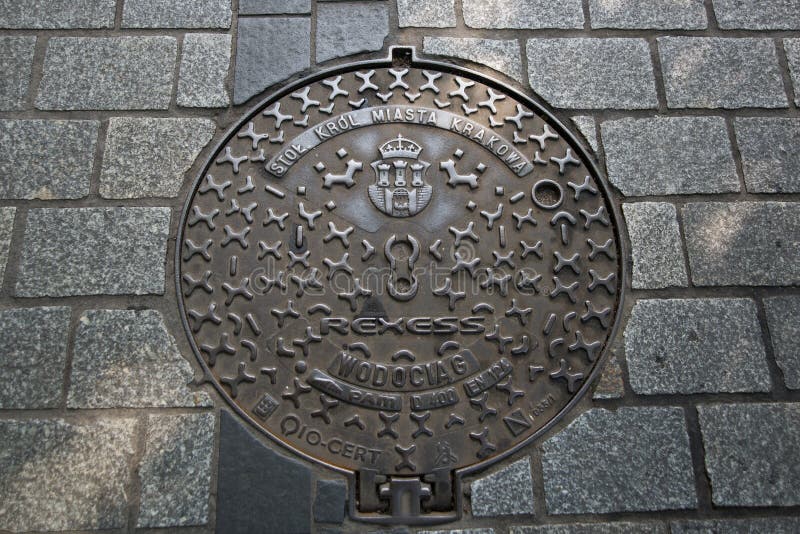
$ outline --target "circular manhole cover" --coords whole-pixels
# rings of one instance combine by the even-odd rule
[[[616,216],[605,184],[582,148],[554,117],[517,92],[470,72],[437,63],[392,64],[389,60],[345,66],[290,87],[262,103],[229,133],[200,175],[185,208],[176,249],[180,306],[192,346],[223,396],[252,423],[299,454],[377,481],[458,471],[498,459],[535,436],[563,414],[585,390],[615,327],[622,285],[622,266]],[[362,511],[380,511],[389,497],[371,499],[360,493]],[[436,485],[422,492],[423,512],[435,501]]]

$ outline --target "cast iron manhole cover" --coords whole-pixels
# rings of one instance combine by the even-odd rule
[[[394,49],[394,59],[344,66],[291,86],[260,104],[228,134],[197,180],[183,213],[178,238],[177,279],[180,305],[191,344],[219,391],[243,417],[294,452],[352,474],[351,515],[359,519],[413,523],[455,518],[460,508],[459,476],[504,456],[544,431],[570,407],[586,389],[618,320],[622,267],[616,215],[603,179],[571,134],[549,113],[512,89],[466,70],[411,58],[409,49]]]

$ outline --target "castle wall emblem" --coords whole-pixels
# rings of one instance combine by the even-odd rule
[[[423,149],[415,142],[398,134],[397,138],[389,140],[378,148],[382,158],[371,163],[377,179],[368,189],[370,200],[381,212],[394,217],[410,217],[422,211],[428,204],[432,195],[432,186],[425,182],[425,175],[431,163],[420,160],[419,156]]]

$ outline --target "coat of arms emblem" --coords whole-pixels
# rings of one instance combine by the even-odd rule
[[[431,163],[420,160],[419,156],[423,149],[415,142],[398,134],[397,138],[389,140],[379,147],[381,159],[370,163],[376,175],[376,182],[368,187],[369,196],[373,204],[382,212],[393,217],[409,217],[421,212],[429,203],[432,193],[432,186],[425,182],[425,175]]]

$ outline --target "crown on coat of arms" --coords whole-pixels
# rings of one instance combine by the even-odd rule
[[[417,159],[422,150],[420,146],[412,140],[404,138],[399,134],[397,138],[388,141],[379,147],[382,158],[386,159],[391,158],[404,158],[402,157]]]

